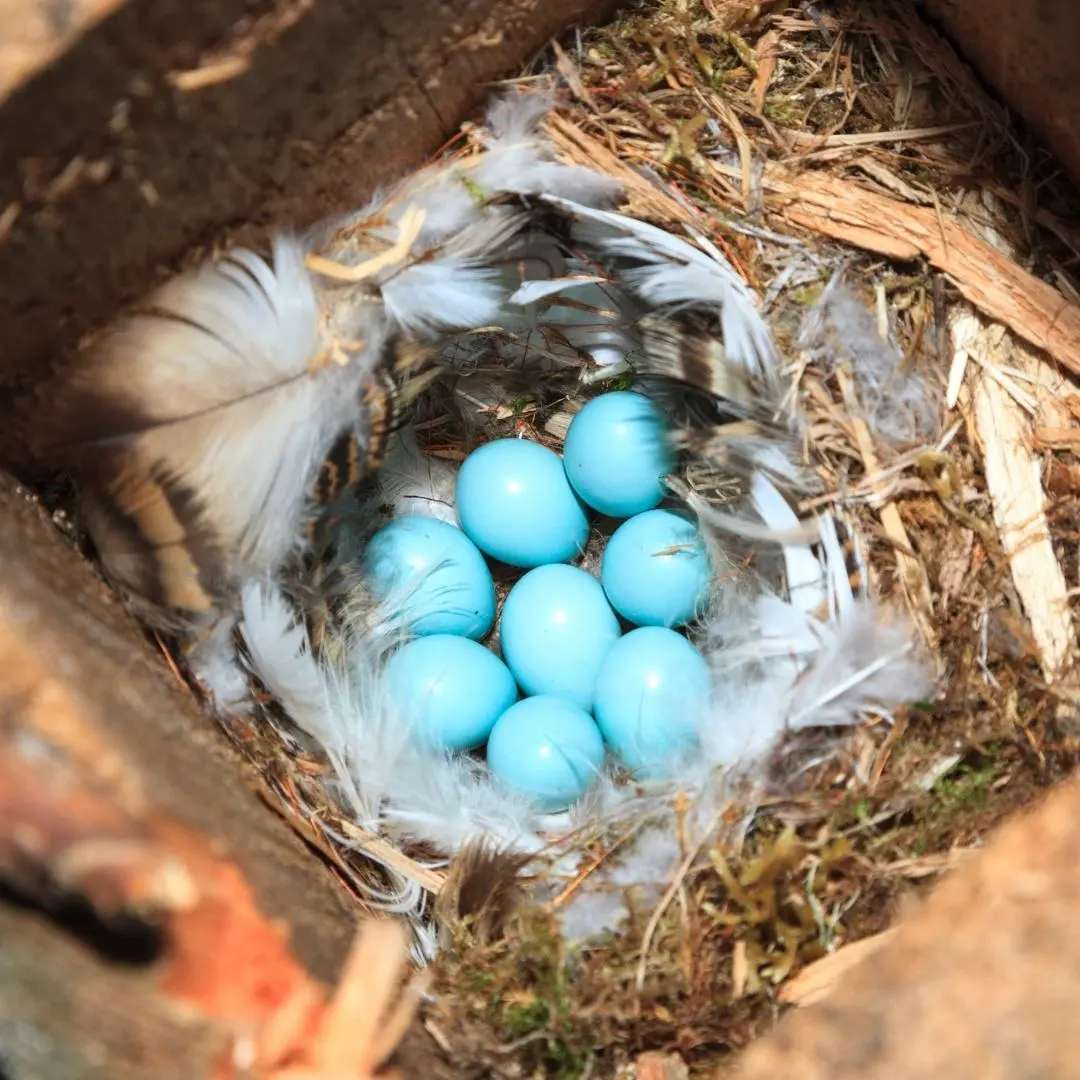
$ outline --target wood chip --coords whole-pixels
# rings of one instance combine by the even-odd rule
[[[171,85],[183,92],[193,92],[226,82],[245,74],[250,69],[251,63],[250,58],[246,56],[234,56],[218,60],[190,70],[179,70],[168,73],[167,78]]]
[[[20,85],[71,47],[99,22],[123,5],[123,0],[68,0],[60,4],[43,3],[38,0],[8,0],[0,6],[0,101],[4,100]]]
[[[961,595],[966,586],[970,574],[974,549],[975,533],[972,529],[962,528],[950,534],[948,546],[942,552],[938,573],[938,585],[942,609],[946,610],[948,606],[953,600]]]
[[[638,1080],[686,1080],[689,1076],[689,1070],[684,1060],[676,1053],[663,1053],[650,1051],[640,1054],[635,1062],[635,1075]]]
[[[758,63],[758,69],[749,93],[752,106],[758,115],[762,113],[769,83],[776,70],[779,52],[780,33],[775,29],[769,29],[758,41],[755,50]]]
[[[738,1000],[745,994],[749,973],[749,967],[746,942],[742,940],[737,940],[733,948],[732,971],[732,1000]]]
[[[851,181],[814,172],[795,173],[774,167],[764,170],[763,180],[772,210],[801,227],[903,262],[922,256],[950,277],[967,301],[993,319],[1001,322],[1074,373],[1080,374],[1080,306],[1022,268],[987,242],[978,238],[951,216],[939,217],[933,208],[914,206],[868,190]],[[713,161],[711,165],[720,175],[729,176],[734,170]]]
[[[1069,658],[1074,635],[1065,579],[1056,557],[1045,513],[1046,499],[1041,482],[1042,462],[1030,445],[1030,426],[1027,416],[1000,383],[984,375],[975,381],[972,397],[975,425],[984,455],[984,470],[1000,540],[1010,563],[1013,579],[1031,626],[1045,677],[1052,681]],[[966,350],[987,364],[1008,364],[1007,343],[967,305],[958,305],[949,317],[954,348]]]
[[[896,935],[896,929],[889,930],[847,945],[811,964],[782,986],[779,995],[781,1003],[801,1007],[815,1004],[827,998],[835,989],[846,973],[876,953]]]
[[[21,204],[17,201],[13,201],[6,206],[4,210],[0,213],[0,244],[4,243],[13,229],[21,213],[22,209]]]

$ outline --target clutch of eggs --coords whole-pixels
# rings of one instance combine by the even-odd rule
[[[659,506],[665,495],[664,479],[676,466],[663,415],[648,399],[632,391],[602,393],[582,407],[569,425],[562,457],[538,443],[513,438],[491,441],[469,454],[458,471],[455,498],[460,529],[441,520],[407,515],[395,518],[370,540],[362,564],[374,595],[412,637],[385,666],[386,686],[416,738],[435,749],[464,752],[484,750],[490,771],[504,784],[530,796],[543,812],[557,812],[576,802],[599,775],[609,754],[639,777],[663,776],[674,758],[693,749],[697,717],[711,694],[707,663],[680,629],[703,613],[709,597],[710,563],[693,521]],[[573,564],[584,552],[590,536],[590,510],[621,521],[605,547],[599,579]],[[523,571],[504,601],[499,623],[501,657],[481,643],[495,625],[495,581],[485,558]]]

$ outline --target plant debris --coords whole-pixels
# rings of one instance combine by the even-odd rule
[[[613,868],[632,837],[592,839],[583,871],[561,880],[544,858],[506,863],[497,852],[467,852],[447,870],[350,824],[325,797],[322,762],[282,729],[238,719],[230,732],[261,768],[265,797],[362,897],[380,873],[365,851],[431,894],[444,939],[421,1014],[445,1054],[475,1075],[552,1077],[705,1075],[773,1024],[779,1007],[817,999],[852,963],[883,942],[900,906],[957,865],[998,822],[1073,768],[1077,755],[1075,627],[1080,585],[1076,496],[1080,489],[1080,359],[1080,206],[1048,158],[1025,154],[1013,122],[906,0],[777,3],[773,0],[650,0],[606,27],[583,31],[521,77],[529,84],[554,72],[571,93],[548,127],[564,157],[616,175],[627,187],[630,212],[679,233],[688,224],[718,247],[758,293],[809,420],[806,449],[826,492],[802,505],[842,507],[864,548],[874,592],[908,607],[934,656],[941,689],[934,700],[843,737],[804,731],[771,798],[749,811],[732,805],[703,846],[684,845],[675,876],[656,889],[627,889],[620,930],[582,943],[567,933],[566,908],[583,887],[619,889]],[[919,380],[933,402],[934,416],[909,424],[881,415],[840,355],[805,338],[807,318],[822,311],[835,281],[860,308],[859,342],[880,340],[883,380]],[[495,430],[558,445],[572,406],[557,382],[523,385],[514,400],[487,401],[478,376],[475,401]],[[464,417],[446,408],[415,425],[421,450],[434,460],[461,461],[473,435]],[[370,1072],[389,1054],[391,1040],[374,1037],[356,1062],[342,1050],[350,1010],[342,1005],[323,1056],[306,1046],[305,1067]],[[469,153],[474,132],[467,126],[445,153]],[[833,318],[833,330],[850,345],[852,320]],[[271,1037],[268,1069],[284,1066]],[[191,88],[222,68],[197,68]],[[388,938],[383,946],[393,967],[400,951]]]
[[[810,451],[831,502],[851,514],[868,553],[875,590],[910,606],[935,653],[942,693],[889,725],[866,726],[838,749],[809,754],[796,786],[758,809],[750,826],[719,822],[714,846],[687,856],[667,892],[627,898],[631,914],[621,932],[583,946],[561,935],[556,905],[521,904],[495,941],[459,937],[435,965],[435,998],[428,1015],[450,1056],[500,1076],[631,1075],[636,1055],[671,1054],[702,1076],[773,1024],[778,1007],[821,998],[846,967],[885,942],[897,910],[976,849],[996,823],[1064,775],[1076,761],[1074,620],[1080,579],[1074,516],[1064,509],[1080,475],[1077,388],[1043,356],[1076,373],[1080,327],[1077,283],[1080,207],[1047,158],[1025,158],[1015,124],[906,2],[741,5],[715,0],[659,0],[559,51],[558,71],[573,89],[573,100],[550,125],[565,156],[618,175],[629,187],[631,211],[674,230],[690,223],[717,244],[764,297],[772,331],[794,366],[811,423]],[[919,375],[941,410],[935,439],[916,424],[911,439],[880,438],[846,369],[798,348],[799,329],[836,274],[865,309],[902,375]],[[962,318],[974,319],[995,347],[966,343]],[[515,410],[517,423],[529,423],[532,398]],[[618,851],[596,850],[594,866],[618,857]]]

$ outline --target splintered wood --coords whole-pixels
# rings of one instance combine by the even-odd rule
[[[408,931],[400,921],[370,920],[360,929],[333,997],[320,1011],[320,995],[309,985],[302,985],[258,1032],[253,1046],[246,1050],[254,1065],[253,1077],[261,1080],[399,1080],[401,1073],[383,1067],[402,1039],[412,1019],[424,977],[416,977],[402,992],[399,988],[408,960]]]
[[[1006,387],[986,372],[1007,366],[1009,347],[1007,336],[965,307],[958,307],[949,318],[955,352],[954,369],[966,355],[976,359],[981,370],[976,374],[971,396],[976,431],[982,446],[984,469],[999,538],[1009,561],[1015,586],[1027,613],[1046,679],[1052,682],[1068,661],[1075,636],[1071,618],[1067,585],[1054,549],[1046,517],[1046,497],[1041,483],[1042,457],[1031,446],[1031,420]]]
[[[779,168],[765,168],[763,180],[771,209],[795,224],[840,241],[902,261],[924,257],[950,278],[966,299],[991,318],[1000,321],[1074,373],[1080,374],[1080,307],[939,210],[912,205],[869,191],[854,182],[816,172],[793,173]],[[730,175],[731,170],[715,167]]]

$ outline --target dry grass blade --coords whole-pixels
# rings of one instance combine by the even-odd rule
[[[635,986],[639,999],[644,987],[647,969],[649,953],[655,933],[666,910],[683,885],[688,872],[704,846],[712,838],[721,819],[721,814],[717,813],[702,834],[700,841],[691,848],[682,861],[672,881],[651,915],[642,937],[640,955],[635,978]]]
[[[757,44],[756,51],[758,62],[758,70],[750,91],[750,99],[755,112],[761,115],[769,84],[777,67],[781,35],[776,29],[769,29],[761,38]]]
[[[927,570],[915,554],[898,509],[893,501],[885,501],[880,510],[880,518],[887,537],[895,547],[898,578],[913,616],[916,620],[924,640],[932,650],[938,645],[938,635],[934,625],[932,598]],[[837,375],[849,413],[866,473],[872,475],[880,471],[880,466],[872,437],[866,424],[861,418],[850,377],[842,369]]]

